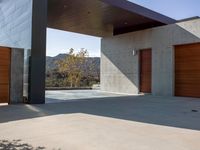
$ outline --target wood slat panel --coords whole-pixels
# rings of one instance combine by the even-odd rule
[[[9,85],[7,84],[3,85],[5,84],[0,84],[0,103],[8,103],[9,97],[8,90],[9,92]]]
[[[175,48],[175,96],[195,97],[200,97],[200,43],[195,44],[186,45],[176,46]]]
[[[4,66],[8,64],[9,64],[10,58],[3,57],[4,58],[1,58],[0,63],[1,67],[3,64]],[[4,54],[1,55],[0,53],[1,56],[4,56]]]
[[[140,53],[140,92],[147,93],[151,93],[151,85],[152,79],[151,81],[152,73],[152,53],[151,49],[144,49],[146,50],[141,50]]]
[[[9,101],[9,87],[10,81],[9,83],[10,73],[10,49],[8,48],[0,47],[0,103],[8,103]]]

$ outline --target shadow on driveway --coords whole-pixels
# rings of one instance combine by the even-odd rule
[[[45,147],[40,147],[42,146],[34,148],[32,145],[25,143],[22,142],[22,140],[11,140],[13,141],[5,140],[0,140],[0,149],[3,150],[45,150]]]
[[[7,122],[46,116],[57,115],[62,114],[81,113],[114,118],[147,123],[175,127],[191,129],[196,130],[200,130],[200,99],[186,98],[165,97],[143,96],[124,96],[122,97],[93,98],[92,100],[86,99],[72,101],[68,101],[60,103],[53,103],[42,105],[14,105],[4,106],[0,107],[0,123],[4,123]]]

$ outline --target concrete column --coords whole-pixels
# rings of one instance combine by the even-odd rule
[[[47,0],[33,0],[33,4],[32,21],[32,43],[31,56],[30,63],[29,82],[29,102],[32,104],[41,104],[45,103],[45,73],[46,53],[46,37],[47,17]]]
[[[10,103],[12,104],[19,103],[23,103],[23,76],[24,60],[24,50],[22,49],[12,49],[11,52],[11,67],[10,84]]]
[[[28,96],[28,90],[29,80],[28,82],[29,78],[29,60],[31,53],[31,51],[26,49],[25,51],[24,49],[24,84],[23,95],[25,99],[26,103],[27,102]]]

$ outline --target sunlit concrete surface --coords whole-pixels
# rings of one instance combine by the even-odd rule
[[[0,146],[15,147],[16,143],[22,143],[20,147],[39,147],[39,149],[83,150],[198,150],[200,147],[200,99],[186,98],[164,97],[142,96],[123,96],[119,97],[111,97],[99,98],[71,101],[67,101],[60,103],[51,103],[43,105],[16,105],[0,106]]]
[[[46,103],[50,103],[61,102],[73,100],[73,101],[75,100],[88,99],[92,100],[94,98],[98,98],[115,97],[120,97],[125,95],[112,93],[105,92],[98,90],[48,90],[50,91],[46,91]]]

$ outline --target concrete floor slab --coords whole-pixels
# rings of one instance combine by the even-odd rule
[[[4,146],[13,146],[17,145],[22,147],[29,146],[29,148],[48,149],[77,150],[170,150],[198,150],[200,146],[200,100],[191,98],[160,97],[148,96],[122,96],[118,97],[109,97],[88,99],[72,101],[66,101],[62,103],[51,103],[43,105],[20,105],[0,106],[0,149]]]
[[[91,100],[95,98],[99,98],[114,97],[120,97],[125,95],[112,93],[105,92],[98,90],[49,90],[47,91],[46,92],[46,103],[65,102],[63,101],[80,100],[89,99]]]

